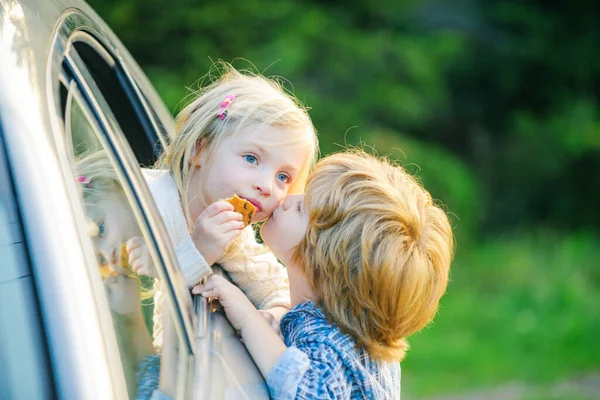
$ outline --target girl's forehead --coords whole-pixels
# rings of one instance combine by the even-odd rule
[[[258,123],[254,123],[241,128],[233,135],[232,139],[239,142],[251,144],[253,143],[265,146],[276,147],[293,145],[311,147],[312,141],[308,131],[303,128],[294,128],[276,127]]]
[[[112,213],[123,212],[129,210],[119,197],[109,195],[105,195],[89,199],[86,208],[86,212],[89,216],[98,217],[102,217]]]

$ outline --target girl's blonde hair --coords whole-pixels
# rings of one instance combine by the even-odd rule
[[[453,250],[453,237],[449,220],[444,211],[433,203],[430,195],[415,179],[401,168],[360,151],[330,155],[319,161],[307,184],[306,203],[309,210],[309,223],[306,235],[295,251],[294,258],[314,291],[317,303],[324,311],[328,319],[350,336],[374,358],[389,361],[400,361],[408,348],[405,338],[423,328],[432,318],[436,312],[439,300],[446,289]]]
[[[213,68],[220,71],[220,76],[210,84],[197,92],[193,101],[183,108],[176,117],[176,133],[155,165],[155,168],[170,170],[177,186],[188,225],[191,229],[194,221],[190,220],[189,205],[192,199],[188,193],[191,176],[194,169],[192,163],[202,150],[207,150],[208,158],[204,161],[210,165],[211,156],[226,138],[234,136],[242,129],[250,125],[265,126],[283,129],[288,131],[274,142],[265,145],[292,145],[306,148],[309,155],[300,172],[290,188],[290,193],[303,191],[309,171],[314,167],[318,150],[318,145],[315,130],[306,110],[297,99],[285,92],[282,85],[276,80],[246,71],[239,72],[229,64],[221,62]],[[226,108],[227,116],[222,120],[216,115],[221,109],[221,104],[227,95],[235,95],[235,100]],[[206,168],[202,168],[201,172],[205,178]]]
[[[116,172],[105,151],[101,150],[79,154],[77,158],[75,167],[77,175],[89,181],[81,185],[85,208],[94,208],[99,201],[106,200],[110,200],[119,201],[123,204],[127,205],[127,200],[122,186],[116,174]]]

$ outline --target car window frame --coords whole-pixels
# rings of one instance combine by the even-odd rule
[[[49,79],[48,97],[54,134],[58,149],[64,149],[66,154],[73,154],[65,144],[65,136],[63,114],[63,100],[59,94],[62,86],[69,82],[64,67],[68,65],[68,73],[72,73],[84,100],[94,115],[94,119],[99,123],[102,133],[101,137],[106,141],[103,145],[114,157],[114,161],[130,191],[128,195],[137,203],[136,218],[144,220],[143,229],[146,237],[152,240],[153,256],[160,260],[165,269],[162,277],[167,305],[170,309],[177,334],[182,341],[184,356],[180,357],[180,364],[184,366],[185,376],[178,377],[178,398],[186,397],[190,390],[188,380],[193,379],[194,335],[196,320],[193,306],[187,290],[173,284],[176,275],[180,274],[173,247],[141,172],[140,167],[125,137],[100,91],[83,62],[69,42],[74,38],[79,40],[83,37],[81,33],[92,34],[90,27],[94,25],[90,20],[72,10],[67,13],[57,34],[53,54],[49,59],[48,75]],[[123,68],[124,73],[129,79],[121,84],[131,83],[131,95],[136,96],[141,105],[140,112],[145,113],[147,118],[153,121],[152,127],[163,144],[166,127],[158,120],[158,113],[151,106],[130,74]],[[66,177],[72,181],[72,160],[61,160]],[[85,253],[94,255],[93,249],[87,249]],[[189,302],[184,301],[184,295],[188,297]],[[68,35],[76,31],[77,35]],[[77,21],[78,25],[72,22]]]
[[[104,40],[97,40],[101,30],[98,26],[79,11],[74,9],[65,12],[57,30],[57,35],[54,48],[55,52],[49,68],[52,79],[52,99],[49,103],[54,106],[52,114],[56,116],[59,134],[56,139],[64,145],[64,129],[62,122],[62,105],[58,96],[60,81],[56,76],[62,76],[64,85],[63,59],[67,61],[91,109],[95,113],[108,140],[108,144],[118,157],[118,162],[126,172],[126,180],[133,189],[134,193],[146,220],[152,231],[152,235],[163,258],[163,261],[171,276],[176,271],[172,267],[176,265],[176,258],[167,234],[140,170],[137,160],[132,156],[128,141],[124,138],[117,121],[112,114],[110,106],[105,103],[101,92],[95,83],[85,65],[71,45],[72,40],[82,40],[85,34],[94,36],[98,44],[105,44]],[[148,111],[150,108],[143,95],[136,99],[144,104],[144,111],[149,119],[155,120],[155,114]],[[192,325],[190,321],[185,321],[187,336],[192,338]],[[121,62],[118,62],[130,82],[135,82]],[[157,136],[164,140],[160,133],[159,123],[155,121],[152,129],[158,129]],[[134,89],[132,93],[136,95],[140,94],[139,88]],[[180,291],[171,287],[170,292]],[[111,60],[118,60],[117,56]]]
[[[147,222],[148,226],[142,228],[148,236],[153,238],[155,248],[167,247],[171,244],[166,244],[168,236],[164,237],[162,241],[157,239],[154,230],[150,227],[159,225],[159,214],[157,210],[150,211],[154,206],[151,196],[144,182],[139,165],[132,154],[128,143],[124,138],[118,123],[112,114],[111,108],[106,102],[82,61],[75,52],[69,50],[65,55],[65,65],[69,67],[77,84],[82,96],[89,108],[93,112],[101,130],[101,142],[105,149],[110,151],[115,158],[112,160],[114,164],[119,166],[118,173],[123,173],[121,177],[128,185],[127,191],[132,190],[127,195],[136,200],[140,207],[141,215],[135,216]],[[155,256],[165,265],[166,271],[158,270],[159,276],[166,285],[165,288],[174,298],[177,303],[176,315],[180,317],[177,321],[183,323],[178,329],[187,331],[186,338],[192,337],[192,322],[180,311],[185,307],[182,299],[184,295],[172,282],[175,278],[177,270],[173,268],[175,264],[162,257],[161,250]],[[191,340],[188,344],[191,350]],[[169,252],[165,248],[164,252]]]

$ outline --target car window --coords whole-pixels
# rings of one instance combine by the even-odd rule
[[[117,171],[107,151],[95,136],[93,126],[87,118],[79,101],[71,96],[72,101],[67,102],[67,116],[65,120],[65,127],[71,134],[74,152],[72,165],[74,177],[79,185],[84,207],[89,236],[94,246],[99,274],[91,274],[103,282],[115,332],[119,346],[120,358],[130,397],[136,394],[136,374],[142,361],[153,353],[151,320],[152,304],[144,301],[146,297],[151,298],[153,287],[153,279],[133,273],[126,246],[128,242],[136,240],[139,247],[147,252],[147,263],[153,265],[153,261],[149,254],[148,244],[144,237],[124,187],[128,184]]]
[[[147,106],[147,102],[135,82],[131,81],[129,76],[124,70],[122,65],[91,36],[83,33],[76,33],[72,42],[73,49],[87,69],[92,79],[106,101],[119,124],[122,132],[129,143],[136,158],[141,165],[148,166],[153,165],[162,150],[160,138],[167,135],[160,127],[158,119],[151,108]]]
[[[112,331],[116,337],[120,366],[114,369],[124,375],[130,398],[147,388],[138,384],[138,373],[148,377],[139,383],[159,381],[158,369],[161,363],[169,363],[169,368],[164,368],[163,381],[175,387],[177,382],[186,372],[186,365],[178,361],[187,358],[185,334],[176,334],[169,312],[163,312],[162,330],[156,334],[167,336],[169,345],[162,349],[162,354],[153,345],[154,322],[152,318],[157,296],[163,295],[163,300],[157,303],[167,309],[161,284],[155,280],[160,271],[164,275],[165,268],[138,203],[136,194],[125,171],[98,120],[102,118],[98,111],[91,108],[76,83],[72,80],[66,94],[64,123],[67,146],[71,152],[71,169],[80,193],[87,225],[87,234],[93,245],[97,263],[91,272],[92,279],[101,279],[105,292],[105,298],[111,315]],[[112,129],[120,129],[118,124],[113,124]],[[100,110],[106,114],[110,110]],[[139,273],[134,272],[134,264]]]

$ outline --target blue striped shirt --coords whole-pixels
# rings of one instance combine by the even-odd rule
[[[281,330],[287,349],[268,375],[267,383],[271,397],[277,399],[400,399],[400,364],[372,360],[366,351],[355,346],[355,341],[348,335],[344,334],[334,325],[327,322],[323,311],[309,301],[296,306],[285,315],[281,322]]]

